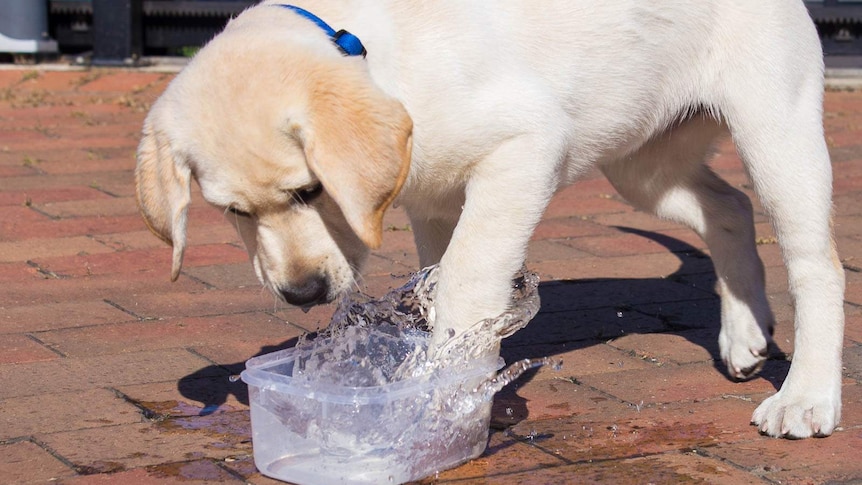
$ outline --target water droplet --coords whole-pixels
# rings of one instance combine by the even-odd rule
[[[508,406],[505,410],[506,415],[511,417],[513,414],[513,409],[509,407]]]
[[[233,383],[238,381],[242,378],[241,377],[240,375],[233,375],[229,376],[229,381]]]
[[[618,318],[622,318],[623,316],[623,312],[618,310],[616,314]]]

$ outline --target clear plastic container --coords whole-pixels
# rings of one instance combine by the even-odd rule
[[[473,362],[469,367],[439,368],[429,374],[375,387],[345,387],[292,377],[295,363],[303,358],[303,350],[293,348],[250,359],[242,376],[249,388],[255,465],[263,474],[273,478],[300,484],[378,484],[401,483],[422,478],[472,459],[483,452],[487,443],[492,394],[472,391],[503,367],[503,360],[494,354]]]

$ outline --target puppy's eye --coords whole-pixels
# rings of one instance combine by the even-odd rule
[[[312,202],[320,196],[323,192],[323,186],[319,183],[299,189],[294,192],[294,198],[300,203],[304,204],[308,204]]]
[[[249,213],[236,208],[237,207],[230,206],[227,210],[231,213],[237,216],[244,217],[251,217],[251,214]]]

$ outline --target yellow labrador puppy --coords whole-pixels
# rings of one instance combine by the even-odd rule
[[[753,421],[767,435],[798,438],[831,434],[839,419],[844,278],[830,231],[831,169],[822,129],[823,64],[817,35],[801,0],[530,1],[301,0],[290,6],[268,0],[238,16],[189,63],[155,104],[145,123],[136,172],[140,208],[151,230],[173,246],[173,279],[181,270],[191,179],[196,178],[207,201],[225,210],[238,227],[262,283],[290,304],[309,305],[330,300],[351,287],[368,249],[381,245],[383,212],[397,198],[411,218],[422,266],[440,262],[436,338],[503,311],[509,298],[510,278],[524,262],[528,241],[553,193],[597,166],[634,205],[692,228],[706,241],[715,265],[722,301],[721,355],[732,376],[746,379],[761,369],[774,320],[764,292],[764,270],[755,249],[751,202],[703,165],[716,138],[729,132],[774,223],[787,266],[795,308],[796,350],[788,377],[779,391],[755,409]]]

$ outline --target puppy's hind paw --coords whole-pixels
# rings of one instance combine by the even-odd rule
[[[755,376],[763,367],[766,361],[768,354],[768,347],[766,343],[757,341],[756,345],[750,346],[742,346],[730,347],[730,344],[723,348],[722,359],[726,366],[729,374],[732,378],[741,381],[749,379]]]
[[[721,358],[726,366],[728,374],[734,379],[740,381],[750,379],[760,372],[768,356],[772,340],[765,326],[762,330],[759,325],[753,321],[735,321],[723,322],[722,328],[719,334],[719,345]]]
[[[811,437],[822,437],[829,436],[834,430],[840,416],[840,397],[836,399],[825,398],[821,396],[786,396],[781,391],[765,400],[753,413],[751,423],[757,426],[762,434],[774,437],[781,437],[791,439],[801,439]]]

